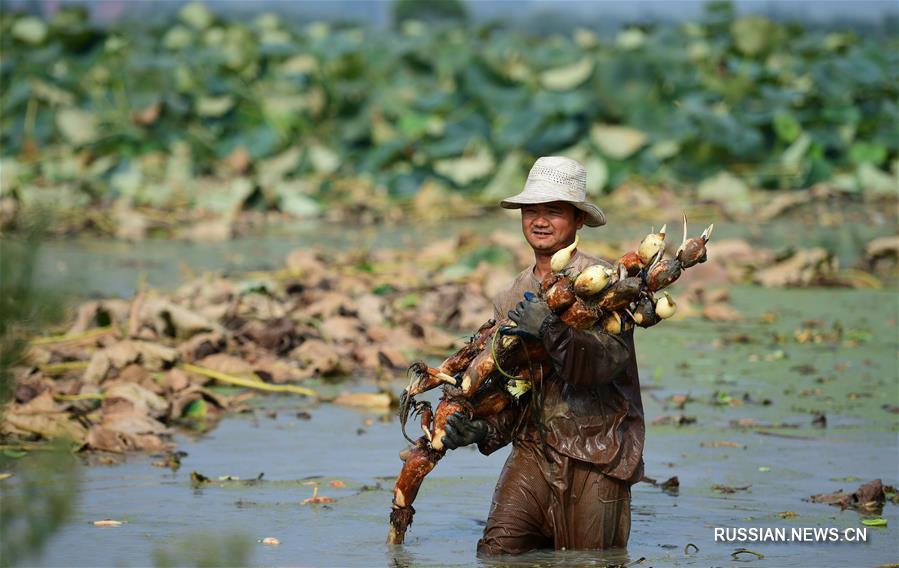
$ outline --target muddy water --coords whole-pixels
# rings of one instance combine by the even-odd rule
[[[646,456],[646,475],[661,480],[677,475],[681,485],[676,497],[643,482],[633,488],[633,529],[627,552],[547,552],[528,555],[520,561],[545,565],[604,565],[647,557],[646,566],[766,565],[771,566],[868,566],[897,561],[899,507],[888,503],[883,513],[888,528],[867,528],[867,543],[786,543],[714,542],[714,527],[814,527],[863,527],[859,513],[804,501],[812,494],[854,488],[878,477],[891,484],[897,483],[897,417],[881,407],[897,402],[896,302],[892,293],[864,291],[767,291],[746,287],[735,289],[734,304],[748,316],[745,322],[724,325],[692,320],[669,323],[637,336],[648,422],[666,414],[695,416],[697,423],[683,426],[648,426]],[[160,550],[179,550],[183,537],[201,547],[209,535],[240,534],[247,538],[251,563],[265,565],[352,566],[390,565],[403,566],[494,564],[475,557],[475,549],[489,505],[492,490],[507,450],[486,458],[467,448],[450,454],[427,479],[416,503],[418,511],[405,546],[393,548],[384,545],[392,479],[401,466],[396,454],[404,445],[395,418],[328,405],[309,406],[299,397],[267,397],[254,414],[230,417],[205,436],[178,436],[179,447],[189,453],[178,473],[150,466],[151,458],[131,457],[124,465],[85,467],[78,511],[47,549],[39,564],[59,566],[137,566],[149,564]],[[838,320],[852,343],[797,343],[791,333],[809,319],[821,320],[825,329]],[[215,483],[196,489],[190,483],[192,469],[212,478],[228,475],[249,479],[265,473],[257,484]],[[338,500],[330,505],[301,505],[312,492],[308,480],[319,480],[322,494]],[[694,400],[679,411],[664,401],[672,394],[689,394]],[[129,521],[123,527],[98,529],[88,523],[105,517]],[[743,418],[773,425],[761,428],[734,428],[730,421]],[[743,554],[734,561],[730,554],[742,545],[766,556],[762,561]],[[826,413],[827,428],[812,426],[813,411]],[[712,489],[713,484],[747,488],[726,495]],[[763,310],[779,314],[774,324],[758,321]],[[255,542],[270,535],[282,541],[274,547]],[[331,479],[346,482],[345,488],[329,487]],[[303,409],[311,414],[309,421],[296,415]],[[688,542],[700,548],[683,554]],[[739,341],[721,345],[721,336]]]
[[[514,213],[447,223],[427,223],[420,226],[360,227],[348,232],[344,224],[306,221],[269,228],[264,235],[247,236],[221,243],[196,243],[156,240],[132,243],[87,237],[46,242],[40,250],[38,273],[41,281],[79,296],[109,296],[132,297],[142,276],[151,287],[171,288],[188,276],[210,270],[231,273],[268,269],[281,266],[287,254],[297,248],[310,246],[331,249],[375,250],[380,248],[405,247],[418,248],[459,231],[487,234],[497,229],[514,233],[520,231],[519,222]],[[790,219],[780,219],[755,225],[733,224],[716,220],[714,239],[743,238],[755,244],[778,251],[803,246],[821,246],[832,252],[843,266],[852,266],[857,262],[865,244],[873,238],[896,233],[894,224],[865,217],[865,222],[845,224],[836,228],[804,223]],[[631,241],[647,232],[647,222],[617,220],[599,230],[582,232],[584,243],[602,240]],[[712,219],[691,220],[691,235],[698,234]],[[674,238],[680,238],[680,219],[670,218],[668,225]]]
[[[898,483],[897,416],[881,407],[899,403],[896,291],[795,290],[775,291],[737,286],[732,302],[747,318],[739,323],[719,324],[696,320],[667,322],[649,332],[638,331],[638,351],[648,424],[664,415],[696,417],[695,425],[648,425],[645,474],[661,481],[675,475],[680,478],[680,493],[672,496],[644,482],[633,487],[633,529],[628,551],[535,553],[515,560],[524,564],[600,566],[646,559],[640,566],[870,566],[899,560],[899,507],[888,503],[883,512],[888,528],[867,528],[867,543],[802,543],[714,542],[714,527],[809,527],[862,528],[862,515],[803,500],[812,495],[844,488],[851,491],[872,478]],[[418,511],[404,547],[384,545],[393,479],[401,465],[396,453],[405,445],[394,418],[330,405],[309,406],[301,397],[261,397],[254,414],[229,417],[204,436],[180,434],[175,441],[188,454],[178,472],[151,466],[153,457],[132,457],[119,466],[85,466],[77,511],[34,563],[49,566],[146,566],[164,551],[188,564],[199,548],[221,553],[222,539],[244,537],[249,564],[278,566],[413,566],[496,565],[495,561],[477,559],[474,550],[486,517],[493,487],[508,450],[486,458],[468,448],[451,453],[426,480],[415,506]],[[182,278],[181,260],[192,268],[239,271],[276,265],[291,248],[324,238],[309,231],[215,245],[142,244],[137,247],[105,242],[56,242],[43,248],[42,269],[55,284],[88,293],[129,296],[142,270],[153,285],[173,286]],[[837,323],[844,329],[840,338],[799,343],[793,333],[813,319],[822,335]],[[189,478],[192,470],[213,478],[229,475],[251,480],[264,472],[262,481],[251,484],[224,482],[194,488]],[[391,247],[409,237],[408,230],[358,237]],[[310,480],[320,481],[321,494],[337,499],[332,505],[301,505],[311,494]],[[103,517],[129,521],[119,528],[96,528],[89,522]],[[689,395],[692,399],[680,410],[666,400],[672,395]],[[766,557],[730,556],[738,547],[748,547]],[[859,230],[829,237],[855,244]],[[814,411],[827,415],[826,428],[812,425]],[[736,428],[731,421],[752,418],[758,427]],[[257,541],[271,535],[281,540],[280,546],[265,546]],[[742,488],[731,494],[715,491],[714,484]],[[497,219],[495,225],[515,230],[514,219]],[[348,238],[330,245],[355,246]],[[331,480],[344,481],[346,487],[330,487]],[[299,411],[308,411],[312,419],[297,417]],[[688,542],[699,548],[684,554]],[[366,390],[368,384],[343,386]]]

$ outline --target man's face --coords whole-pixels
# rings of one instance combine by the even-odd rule
[[[531,247],[537,252],[545,254],[552,254],[570,244],[574,240],[577,230],[583,226],[583,213],[568,202],[556,201],[548,203],[523,206],[521,210],[523,234]]]

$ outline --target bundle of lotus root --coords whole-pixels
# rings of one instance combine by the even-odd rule
[[[473,420],[500,413],[515,399],[523,396],[552,368],[548,356],[540,343],[514,335],[503,335],[501,330],[515,322],[490,320],[480,327],[465,346],[447,359],[437,368],[428,367],[424,362],[414,362],[409,369],[410,382],[401,396],[400,418],[403,434],[413,445],[400,453],[404,464],[395,486],[387,543],[402,544],[414,514],[412,504],[424,479],[446,452],[443,440],[447,418],[458,411]],[[648,328],[674,315],[677,307],[671,295],[663,290],[679,278],[683,270],[706,260],[706,244],[710,238],[714,225],[710,225],[699,237],[687,239],[687,220],[684,214],[684,236],[674,258],[665,258],[665,227],[646,236],[636,251],[629,252],[617,260],[612,269],[595,264],[574,275],[567,267],[578,243],[577,237],[570,246],[555,253],[551,259],[551,271],[540,284],[539,296],[562,321],[575,329],[589,329],[597,326],[608,333],[619,334],[636,326]],[[444,392],[435,411],[427,401],[416,401],[415,396],[442,385]],[[406,433],[407,422],[418,414],[423,435],[414,441]]]

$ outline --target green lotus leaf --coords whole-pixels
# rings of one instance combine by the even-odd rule
[[[734,21],[731,25],[731,32],[735,44],[738,50],[745,55],[750,56],[754,56],[763,52],[768,44],[774,25],[771,21],[766,18],[754,15],[749,15]]]
[[[433,167],[435,172],[450,179],[458,186],[466,186],[475,181],[486,177],[494,171],[495,161],[490,151],[482,145],[472,154],[459,157],[435,161]]]
[[[53,105],[64,106],[74,106],[76,102],[76,95],[71,91],[64,89],[57,85],[36,78],[29,82],[35,96]]]
[[[281,180],[298,168],[302,159],[302,149],[298,146],[292,146],[282,152],[260,162],[258,168],[260,181],[266,185],[274,183]]]
[[[318,61],[314,56],[307,54],[300,54],[292,57],[283,62],[279,67],[282,75],[311,74],[318,70]]]
[[[729,214],[745,214],[750,212],[752,208],[749,189],[743,180],[727,172],[720,172],[719,174],[700,183],[697,190],[697,198],[701,200],[710,201],[720,204]]]
[[[555,91],[568,91],[581,85],[591,77],[594,71],[595,63],[591,56],[584,56],[580,60],[573,64],[566,66],[545,71],[540,74],[539,78],[541,85],[545,88]]]
[[[59,109],[56,114],[56,124],[59,130],[68,142],[77,145],[83,145],[96,141],[99,136],[98,122],[95,115],[79,108],[70,108]]]
[[[596,124],[591,128],[590,133],[591,140],[605,155],[614,159],[625,159],[631,156],[647,143],[648,137],[644,132],[629,127],[601,124]]]
[[[486,201],[496,201],[514,194],[518,192],[524,185],[526,178],[525,159],[522,153],[517,151],[513,151],[508,153],[497,168],[495,174],[481,193],[481,198]]]
[[[633,50],[642,47],[646,41],[646,33],[637,28],[628,28],[619,32],[616,38],[616,45],[623,50]]]
[[[318,216],[321,212],[322,206],[307,194],[311,188],[309,182],[302,180],[280,183],[274,190],[278,197],[278,206],[279,210],[285,213],[299,217],[313,217]]]
[[[773,121],[774,130],[780,139],[791,144],[798,138],[802,131],[802,126],[792,113],[784,111],[779,111],[774,114]]]
[[[495,129],[494,139],[502,146],[515,148],[523,146],[535,133],[543,122],[544,118],[543,114],[534,110],[526,109],[517,109],[500,116],[498,128]]]
[[[240,177],[224,182],[218,179],[204,178],[196,181],[194,188],[194,206],[202,210],[224,215],[229,215],[239,210],[254,189],[254,184],[248,178]]]
[[[204,29],[210,26],[214,20],[214,15],[205,5],[199,2],[192,2],[185,5],[179,12],[179,16],[180,20],[194,28],[199,30]]]
[[[177,51],[185,49],[193,44],[194,38],[194,34],[188,27],[177,25],[167,31],[162,40],[162,45],[170,50]]]
[[[429,117],[425,114],[413,112],[406,112],[401,116],[398,124],[400,133],[408,140],[414,140],[419,138],[427,132]]]
[[[39,45],[44,42],[48,34],[48,26],[44,21],[36,17],[30,16],[26,16],[15,21],[12,28],[12,35],[17,39],[30,45]]]
[[[882,144],[859,141],[852,144],[849,148],[848,156],[850,161],[856,164],[869,163],[876,165],[880,165],[886,160],[888,152],[886,147]]]
[[[320,144],[312,144],[307,149],[307,156],[312,165],[314,170],[318,173],[327,175],[335,172],[340,166],[341,161],[339,155],[335,151],[330,148]]]
[[[674,157],[680,153],[681,149],[681,144],[675,140],[661,140],[654,143],[649,147],[649,153],[659,160],[666,160]]]
[[[195,108],[198,115],[204,117],[221,117],[230,111],[235,106],[235,98],[230,95],[217,96],[219,97],[204,96],[197,99],[195,104]]]
[[[794,170],[798,169],[811,146],[812,141],[810,136],[805,133],[801,133],[798,137],[783,153],[781,157],[781,163],[790,170]]]
[[[50,187],[40,187],[32,185],[23,185],[18,188],[17,193],[20,202],[25,209],[33,208],[58,212],[65,212],[88,209],[90,202],[90,196],[78,190],[77,186],[66,184],[58,184]]]
[[[583,124],[579,121],[575,119],[566,119],[559,122],[553,123],[543,128],[541,132],[526,143],[525,148],[531,153],[535,155],[546,155],[557,149],[568,146],[575,142],[583,132]]]
[[[899,176],[892,175],[878,168],[870,162],[864,162],[859,165],[856,171],[856,178],[860,188],[865,192],[870,194],[899,195]]]

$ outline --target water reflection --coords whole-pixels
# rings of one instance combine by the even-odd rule
[[[636,565],[638,559],[632,560],[628,553],[627,549],[610,549],[606,550],[541,550],[514,556],[502,556],[496,557],[478,556],[478,565],[485,567],[502,567],[506,568],[544,566],[594,566],[606,568],[616,568]]]
[[[621,568],[640,565],[642,557],[632,558],[626,549],[560,551],[547,549],[513,556],[490,556],[478,555],[477,566],[488,568],[546,567],[569,566],[593,566],[605,568]],[[386,554],[387,565],[397,568],[413,568],[436,565],[448,565],[435,558],[425,558],[404,546],[388,546]]]

